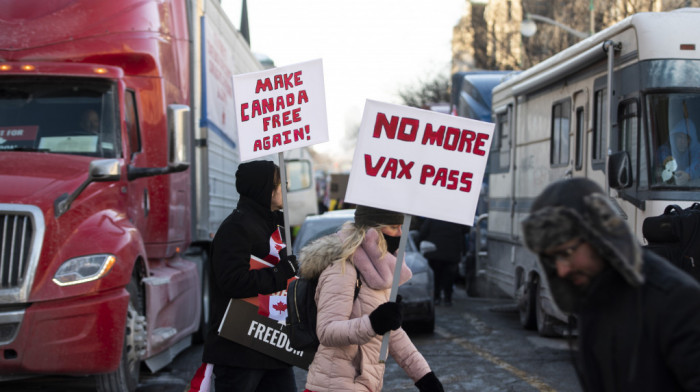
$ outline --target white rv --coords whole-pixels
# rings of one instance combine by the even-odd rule
[[[700,159],[698,129],[700,125],[700,42],[696,33],[700,20],[700,9],[682,9],[671,12],[636,14],[586,39],[495,87],[493,91],[493,117],[496,127],[490,157],[488,236],[488,256],[480,259],[478,268],[490,284],[513,296],[517,301],[523,326],[537,329],[544,336],[558,334],[557,320],[565,321],[565,317],[553,302],[534,255],[523,246],[520,222],[526,216],[535,197],[551,182],[566,177],[587,177],[602,185],[643,244],[642,223],[646,217],[662,214],[665,206],[672,203],[685,207],[700,199],[700,174],[684,168],[688,164],[697,164]],[[681,156],[670,135],[680,130],[692,144],[690,151]]]

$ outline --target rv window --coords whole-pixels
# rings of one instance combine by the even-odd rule
[[[509,119],[510,110],[499,113],[496,114],[495,139],[489,156],[489,170],[495,173],[508,171],[510,164],[510,153],[511,143],[510,139],[511,127]]]
[[[575,170],[581,170],[583,166],[583,157],[584,135],[585,119],[583,106],[576,109],[576,135],[575,158]]]
[[[571,103],[568,99],[554,104],[552,108],[551,128],[550,151],[550,164],[553,166],[563,166],[568,165],[570,153],[570,121]]]
[[[312,183],[311,179],[312,175],[311,163],[307,160],[286,160],[286,171],[288,183],[288,191],[291,192],[299,191],[311,187]]]
[[[608,112],[607,105],[607,89],[600,89],[595,92],[594,105],[594,124],[591,154],[592,162],[602,162],[605,158],[605,150],[604,139],[607,132],[606,125],[606,117]]]
[[[676,188],[700,187],[700,135],[696,124],[700,124],[700,94],[694,93],[659,93],[647,95],[645,100],[650,141],[651,186],[655,188],[669,187]]]
[[[637,177],[638,149],[639,145],[638,140],[638,105],[636,100],[630,100],[621,103],[619,107],[618,113],[619,133],[617,142],[617,151],[627,151],[631,160],[632,174],[633,181],[636,181]]]

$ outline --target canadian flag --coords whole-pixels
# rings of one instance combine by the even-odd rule
[[[286,291],[284,291],[284,295],[258,295],[259,308],[258,309],[258,314],[265,316],[278,321],[285,322],[287,315],[287,300]]]
[[[264,260],[274,265],[276,265],[280,261],[280,257],[279,252],[286,247],[286,246],[282,238],[281,232],[279,226],[271,235],[269,242],[270,248],[269,255],[265,256]]]

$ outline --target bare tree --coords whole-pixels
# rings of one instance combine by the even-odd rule
[[[430,104],[450,102],[450,88],[449,77],[445,75],[439,75],[431,79],[426,79],[418,82],[415,86],[402,88],[398,93],[403,105],[421,108],[427,108]]]

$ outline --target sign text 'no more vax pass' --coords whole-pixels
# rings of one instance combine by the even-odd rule
[[[420,216],[469,225],[473,225],[475,213],[493,134],[494,124],[430,111],[367,100],[360,128],[345,199],[349,202]]]
[[[328,141],[328,131],[322,61],[318,59],[302,63],[275,68],[264,71],[233,76],[234,102],[240,149],[241,160],[246,161],[272,154],[299,148]]]

